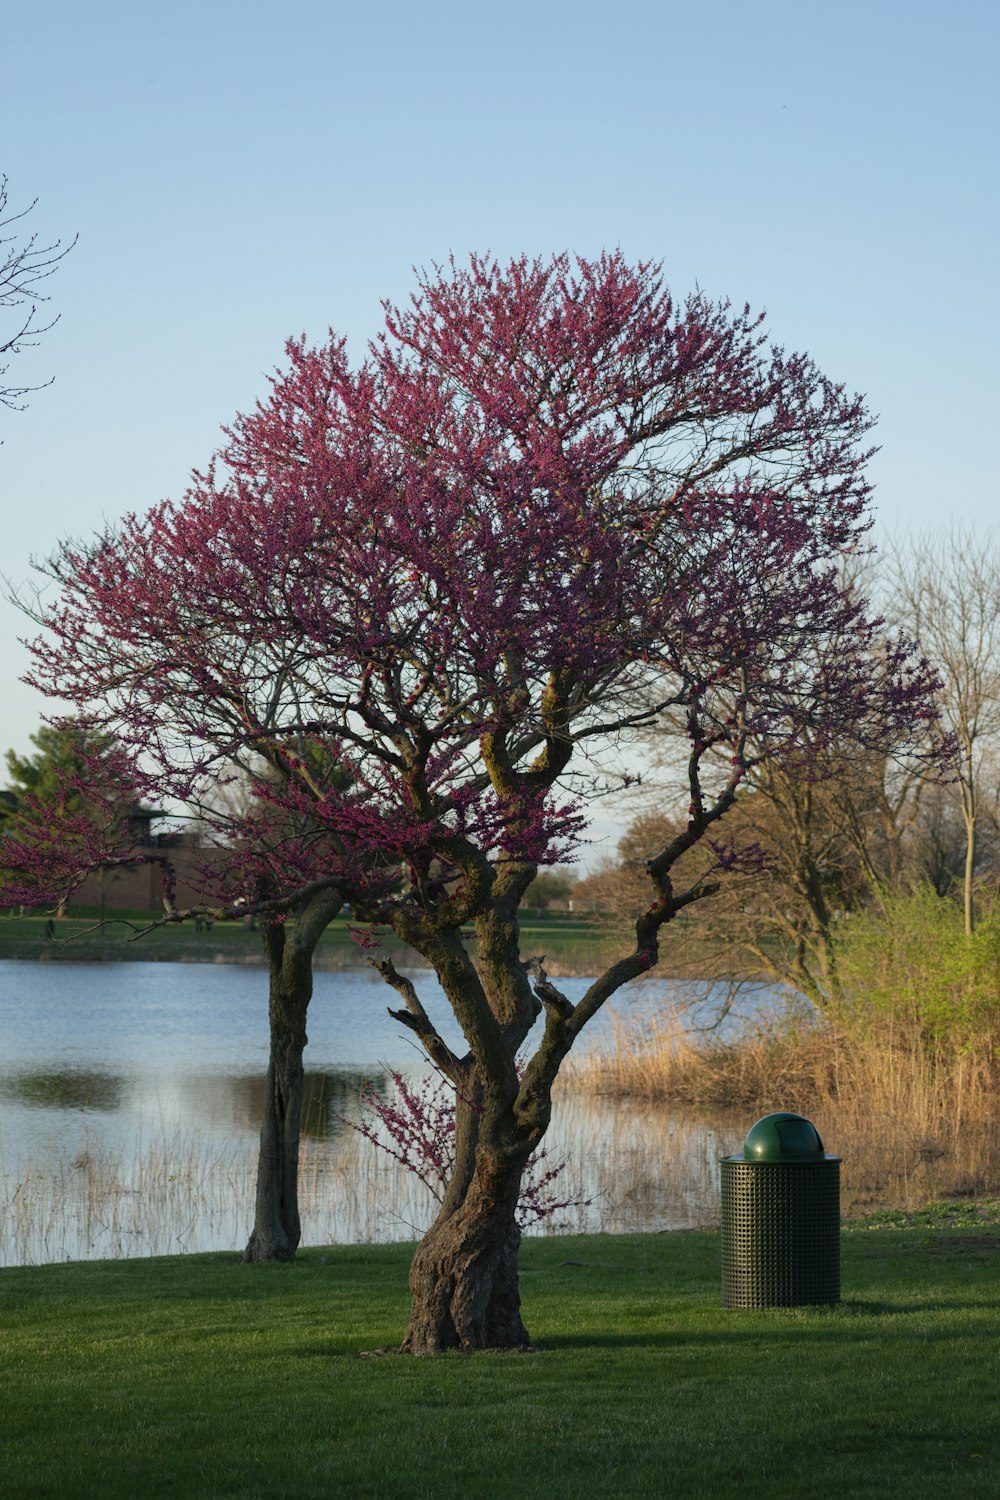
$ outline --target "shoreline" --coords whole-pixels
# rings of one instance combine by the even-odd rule
[[[58,951],[49,948],[33,953],[0,951],[0,962],[25,963],[141,964],[175,963],[214,966],[228,966],[267,971],[263,954],[225,952],[217,948],[210,952],[189,952],[141,951],[137,943],[135,951],[116,951],[110,952],[74,951],[68,942]],[[336,951],[319,954],[313,961],[314,972],[366,972],[369,966],[361,952]],[[595,963],[573,963],[551,958],[546,963],[546,971],[551,978],[594,978]],[[388,957],[408,972],[433,973],[433,969],[424,961],[412,962],[410,950],[386,946],[372,951]],[[666,974],[655,977],[669,978]]]

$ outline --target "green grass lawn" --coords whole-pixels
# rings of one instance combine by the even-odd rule
[[[1000,1489],[1000,1234],[995,1223],[946,1226],[928,1217],[915,1227],[852,1231],[844,1234],[844,1300],[838,1308],[732,1312],[719,1306],[719,1240],[711,1233],[528,1239],[521,1254],[525,1315],[537,1352],[423,1359],[363,1353],[397,1344],[405,1319],[408,1245],[307,1250],[294,1265],[244,1267],[227,1254],[0,1270],[1,1492],[5,1497],[325,1497],[434,1500],[557,1500],[586,1496],[911,1497],[996,1496]]]
[[[71,907],[67,916],[55,923],[55,938],[46,936],[46,915],[25,917],[0,914],[0,959],[74,960],[79,962],[104,960],[229,962],[263,964],[260,933],[245,929],[240,921],[215,923],[210,930],[196,931],[191,923],[167,925],[132,941],[132,930],[123,922],[108,919],[103,929],[96,929],[97,908],[84,912]],[[550,960],[585,974],[591,970],[608,938],[590,919],[563,915],[526,915],[521,923],[523,951],[546,954]],[[316,958],[316,967],[365,967],[365,955],[352,938],[348,922],[342,918],[332,923],[321,939]],[[121,914],[140,927],[154,919],[149,913],[130,912]],[[409,951],[388,942],[385,946],[402,955]]]

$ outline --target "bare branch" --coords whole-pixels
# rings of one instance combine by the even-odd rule
[[[406,1010],[388,1010],[391,1016],[414,1032],[432,1061],[456,1085],[461,1085],[466,1070],[462,1063],[442,1039],[428,1016],[411,980],[398,973],[390,959],[370,957],[367,962],[403,997]]]
[[[78,235],[65,247],[60,240],[41,245],[35,233],[22,240],[15,234],[0,235],[0,310],[25,309],[16,319],[13,331],[0,332],[0,356],[19,354],[38,343],[40,337],[54,326],[60,315],[42,323],[36,322],[37,304],[49,300],[47,294],[39,290],[38,283],[52,275],[62,260],[77,243]],[[23,396],[52,383],[50,379],[37,385],[0,385],[0,404],[14,410],[24,410]],[[0,180],[0,231],[26,217],[36,207],[37,199],[18,213],[4,214],[8,201],[7,180],[5,175]],[[0,378],[9,370],[9,362],[0,366]]]

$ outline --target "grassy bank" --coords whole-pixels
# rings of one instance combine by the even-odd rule
[[[197,932],[191,922],[162,927],[135,939],[127,923],[107,913],[104,927],[98,926],[100,912],[70,908],[66,917],[54,922],[54,936],[47,935],[47,915],[24,917],[0,914],[0,959],[47,961],[217,962],[260,966],[264,962],[259,932],[246,929],[241,922],[218,922]],[[566,914],[525,916],[521,926],[526,951],[546,954],[548,967],[554,975],[593,973],[608,942],[602,930],[588,919]],[[315,962],[318,969],[363,968],[366,956],[353,939],[348,921],[338,918],[321,937]],[[147,913],[131,912],[119,914],[139,927],[154,919]],[[384,948],[402,958],[413,957],[406,948],[386,942]]]
[[[413,1360],[393,1354],[359,1357],[398,1342],[406,1312],[407,1245],[306,1251],[295,1265],[244,1268],[225,1255],[0,1271],[5,1496],[40,1497],[349,1497],[354,1500],[576,1500],[581,1495],[798,1497],[816,1492],[857,1496],[994,1496],[1000,1471],[996,1384],[1000,1308],[996,1295],[1000,1234],[997,1224],[946,1228],[931,1219],[904,1227],[844,1235],[844,1302],[837,1308],[728,1313],[719,1306],[719,1236],[706,1233],[527,1241],[521,1287],[537,1353]]]

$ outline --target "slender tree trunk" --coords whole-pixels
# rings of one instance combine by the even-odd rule
[[[525,1348],[531,1341],[521,1318],[517,1258],[521,1235],[515,1215],[524,1161],[511,1161],[480,1145],[473,1177],[458,1207],[450,1209],[447,1202],[418,1248],[410,1270],[411,1311],[402,1349],[411,1354],[435,1354],[451,1349]]]
[[[292,1260],[301,1238],[297,1188],[304,1077],[303,1054],[307,1043],[306,1018],[312,991],[312,958],[317,940],[341,905],[333,892],[323,892],[309,903],[292,928],[280,923],[262,922],[261,933],[269,968],[269,1010],[270,1046],[258,1161],[254,1223],[243,1261]]]
[[[301,1236],[297,1191],[298,1165],[304,1076],[303,1055],[307,1040],[305,1025],[311,982],[304,994],[282,983],[284,976],[280,970],[276,975],[272,971],[269,1002],[270,1044],[259,1152],[254,1226],[244,1256],[244,1261],[289,1260],[295,1255]]]
[[[966,811],[966,850],[963,886],[964,908],[964,930],[966,937],[971,937],[975,929],[974,882],[976,858],[977,827],[975,807],[973,802],[971,809]]]

